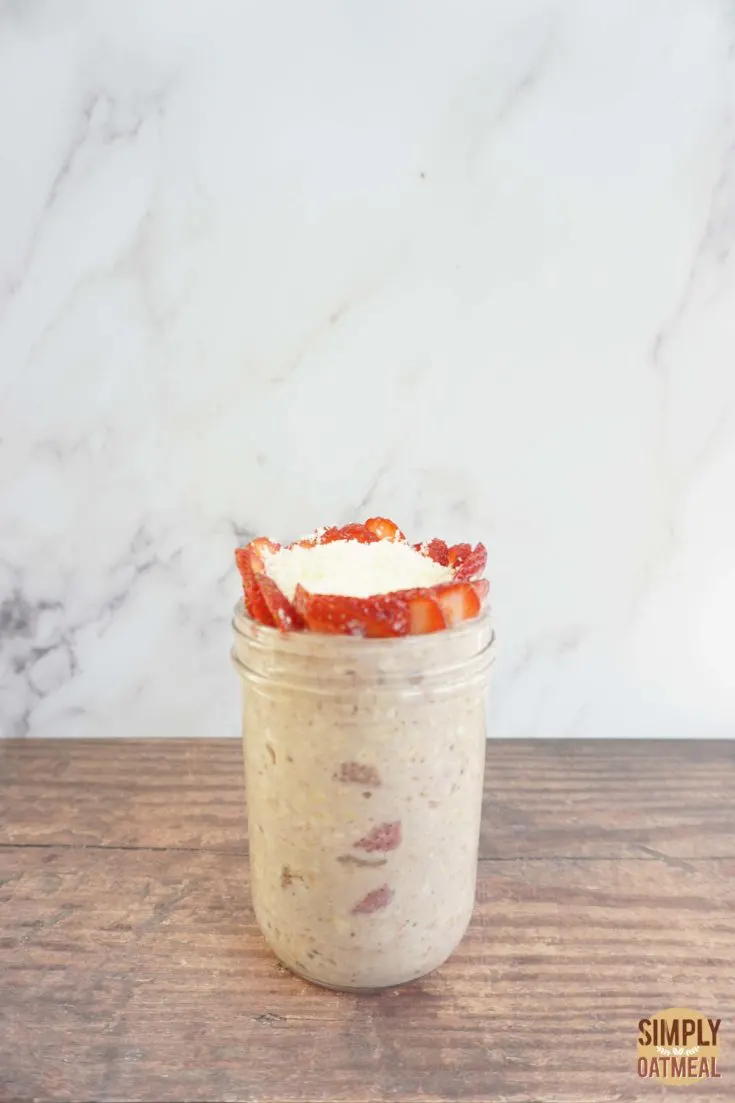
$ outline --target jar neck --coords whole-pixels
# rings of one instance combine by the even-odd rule
[[[404,696],[467,691],[471,688],[485,689],[494,657],[494,636],[489,611],[456,627],[431,634],[379,639],[306,632],[287,633],[262,625],[250,618],[239,602],[233,620],[235,636],[232,658],[242,677],[253,682],[277,684],[304,692],[332,694],[353,693],[357,687]]]

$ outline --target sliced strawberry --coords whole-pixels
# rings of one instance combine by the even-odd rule
[[[459,561],[455,563],[455,579],[461,580],[477,578],[482,575],[487,563],[487,551],[485,547],[482,543],[478,543],[470,552]]]
[[[445,625],[444,615],[436,600],[425,591],[418,590],[412,593],[408,599],[409,613],[409,620],[408,633],[413,635],[430,633],[443,629]]]
[[[305,625],[303,618],[283,593],[274,580],[264,573],[255,573],[255,581],[275,625],[284,631],[304,629]]]
[[[274,553],[280,549],[281,545],[264,537],[259,537],[251,541],[245,550],[249,550],[253,570],[257,573],[265,573],[265,561],[262,552],[267,551]]]
[[[351,910],[353,915],[366,914],[370,914],[386,907],[391,903],[394,895],[394,890],[387,884],[383,884],[365,895],[359,902],[355,904]]]
[[[299,583],[297,583],[294,593],[293,603],[296,610],[306,622],[306,612],[310,597],[313,596]]]
[[[466,543],[459,543],[448,548],[448,565],[454,568],[458,568],[471,552],[472,548],[470,544]]]
[[[318,539],[318,543],[322,544],[326,544],[342,540],[353,540],[363,543],[369,543],[376,542],[380,538],[365,525],[357,523],[352,523],[339,527],[330,527],[325,530]]]
[[[432,587],[431,592],[442,612],[446,626],[450,627],[477,616],[481,610],[481,598],[471,582],[452,582]]]
[[[426,544],[426,554],[436,562],[443,566],[449,565],[449,548],[445,541],[435,537]]]
[[[249,549],[246,545],[242,547],[238,547],[235,551],[235,560],[238,571],[244,584],[249,564]]]
[[[369,852],[386,852],[396,849],[402,841],[402,833],[401,820],[382,823],[373,828],[368,834],[354,843],[354,847]]]
[[[472,582],[472,585],[482,604],[486,598],[489,592],[490,584],[487,579],[477,579]]]
[[[369,518],[365,523],[365,527],[373,533],[380,539],[396,540],[405,541],[405,536],[395,523],[387,518],[377,517]]]
[[[330,633],[360,635],[374,638],[429,633],[443,629],[446,625],[444,614],[433,589],[418,588],[363,598],[344,597],[332,595],[310,594],[298,585],[294,600],[296,608],[311,630]]]
[[[245,605],[247,611],[252,618],[267,626],[274,626],[275,622],[256,580],[253,562],[257,561],[262,567],[262,561],[257,553],[253,554],[251,545],[236,549],[235,556],[236,563],[242,579]]]
[[[254,581],[249,584],[245,584],[244,589],[245,601],[246,609],[252,618],[269,627],[273,627],[275,623],[261,592],[256,582]]]
[[[303,617],[309,629],[325,633],[364,636],[373,638],[401,636],[407,634],[409,619],[408,602],[399,596],[391,594],[377,595],[366,598],[361,598],[309,593],[302,586],[297,585],[294,602],[297,610]]]
[[[333,775],[335,780],[342,782],[355,783],[364,787],[380,787],[381,779],[376,767],[372,765],[350,761],[341,763],[337,772]]]

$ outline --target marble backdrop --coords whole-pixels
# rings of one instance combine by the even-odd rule
[[[3,0],[0,13],[0,720],[5,736],[233,736],[238,730],[239,690],[228,660],[230,611],[239,591],[231,550],[253,533],[290,539],[316,526],[380,513],[395,517],[413,538],[484,539],[489,548],[499,648],[489,713],[495,736],[735,736],[735,129],[735,10],[729,0],[333,0],[250,2]]]

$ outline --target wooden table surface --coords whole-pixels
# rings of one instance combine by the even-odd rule
[[[258,933],[250,905],[240,744],[230,740],[81,742],[3,741],[0,745],[0,1101],[292,1101],[463,1100],[523,1103],[630,1103],[673,1098],[735,1101],[735,742],[490,742],[477,907],[469,934],[451,961],[428,979],[372,997],[327,992],[292,977],[276,962]],[[685,1095],[636,1077],[637,1020],[669,1006],[688,1006],[721,1020],[721,1079],[687,1088]]]

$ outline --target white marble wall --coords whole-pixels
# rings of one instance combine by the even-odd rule
[[[0,716],[3,733],[36,736],[224,735],[237,733],[238,689],[228,661],[230,609],[239,589],[231,558],[236,538],[264,532],[285,540],[324,523],[385,512],[413,536],[484,539],[489,547],[500,650],[490,712],[497,736],[735,736],[735,143],[735,10],[729,0],[338,0],[247,2],[4,0],[0,12]]]

